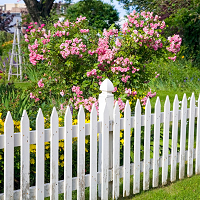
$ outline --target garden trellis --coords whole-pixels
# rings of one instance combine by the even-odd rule
[[[85,123],[85,115],[83,107],[80,107],[78,115],[78,125],[72,125],[72,116],[69,107],[67,108],[64,121],[64,127],[59,127],[58,119],[58,115],[54,107],[51,117],[51,129],[44,129],[44,118],[41,109],[39,110],[36,121],[36,131],[29,131],[29,119],[25,110],[21,120],[21,133],[14,133],[13,122],[10,112],[7,115],[4,127],[4,135],[0,135],[0,148],[4,150],[4,193],[0,195],[0,199],[42,199],[49,196],[53,199],[58,199],[58,193],[64,193],[64,199],[72,199],[72,190],[77,190],[77,199],[85,199],[85,188],[90,186],[90,199],[97,199],[98,194],[103,199],[108,199],[108,196],[112,194],[112,199],[117,199],[119,195],[120,178],[123,178],[123,196],[130,196],[130,176],[133,175],[133,187],[131,189],[135,195],[141,191],[140,182],[143,181],[143,190],[148,190],[150,185],[150,170],[153,170],[152,187],[158,187],[159,183],[159,168],[162,168],[162,185],[166,185],[169,177],[171,182],[176,181],[176,170],[178,162],[179,164],[179,179],[185,179],[185,163],[187,160],[187,176],[190,177],[194,174],[193,169],[193,162],[195,158],[195,173],[200,174],[200,132],[199,128],[200,122],[200,107],[195,107],[195,98],[193,93],[190,102],[190,108],[187,108],[187,102],[186,95],[183,97],[181,110],[179,110],[179,103],[177,95],[173,103],[173,111],[170,111],[170,102],[167,96],[164,107],[164,112],[161,112],[161,104],[158,96],[155,106],[155,112],[151,114],[151,106],[149,98],[145,108],[145,114],[141,116],[141,106],[139,100],[137,102],[134,116],[131,116],[131,108],[127,100],[124,112],[124,118],[120,118],[120,111],[117,102],[114,106],[114,98],[112,92],[114,87],[107,78],[102,84],[100,88],[102,92],[99,99],[99,122],[97,119],[97,112],[94,105],[90,115],[90,123]],[[21,186],[20,190],[14,190],[14,147],[21,146]],[[30,188],[30,181],[29,171],[30,165],[30,156],[29,152],[30,144],[36,144],[36,185]],[[50,183],[44,183],[44,143],[50,141],[50,171]],[[64,180],[58,180],[58,141],[64,138]],[[77,177],[72,177],[72,138],[77,137]],[[85,136],[90,136],[90,174],[85,174]],[[120,130],[124,129],[123,166],[120,166]],[[131,137],[134,137],[134,161],[132,164],[130,157],[131,141]],[[172,123],[172,133],[171,154],[169,154],[169,127]],[[163,124],[163,140],[162,155],[160,155],[160,144],[161,124]],[[179,121],[181,121],[180,130],[180,152],[177,151]],[[141,139],[142,133],[144,140],[143,159],[141,156]],[[153,141],[153,159],[150,158],[150,146]],[[151,140],[151,126],[154,126],[153,140]],[[168,166],[171,165],[170,174],[168,178]],[[187,119],[189,119],[189,129],[187,132]],[[130,136],[131,129],[134,129],[134,134]],[[196,135],[196,145],[194,149],[194,139]],[[143,173],[143,180],[141,180],[140,173]],[[97,192],[97,184],[101,189]],[[144,134],[141,132],[144,126]],[[186,151],[186,144],[188,144],[188,149]],[[188,143],[185,137],[188,136]],[[99,164],[98,171],[96,165]],[[198,106],[200,101],[199,97]]]
[[[18,79],[18,76],[20,76],[20,80],[22,80],[22,58],[21,54],[20,39],[21,26],[19,26],[19,24],[18,19],[14,30],[14,37],[12,47],[11,57],[10,61],[10,65],[8,75],[8,81],[10,80],[11,76],[16,75]]]

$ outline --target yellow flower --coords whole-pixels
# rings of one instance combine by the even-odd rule
[[[121,139],[120,141],[122,144],[123,146],[124,144],[124,139]]]
[[[181,57],[184,58],[184,56]]]
[[[45,156],[47,159],[51,157],[50,156],[49,153],[46,153]]]
[[[64,162],[63,160],[61,164],[60,162],[60,166],[63,167],[64,167]]]
[[[129,102],[130,106],[132,103],[130,100]]]
[[[86,138],[85,143],[88,144],[89,140],[87,139]]]
[[[123,135],[123,132],[120,131],[120,139]]]
[[[64,156],[63,153],[60,157],[60,160],[64,160]]]
[[[85,152],[88,152],[87,148],[85,148]]]
[[[76,119],[74,119],[72,124],[75,125],[77,124],[78,120]]]
[[[59,147],[63,148],[64,146],[64,142],[60,141],[59,143]]]
[[[0,160],[2,160],[2,155],[0,155]]]
[[[35,162],[34,158],[31,158],[30,162],[31,164],[35,164]]]

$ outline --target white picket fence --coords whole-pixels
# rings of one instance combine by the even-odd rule
[[[100,88],[102,91],[99,98],[99,121],[97,121],[97,112],[94,105],[91,114],[89,124],[85,124],[85,115],[84,110],[81,106],[78,115],[78,125],[72,125],[72,117],[69,107],[67,108],[64,121],[64,127],[59,127],[58,116],[54,107],[51,117],[51,129],[44,129],[44,118],[41,109],[39,110],[36,121],[36,131],[29,131],[29,119],[25,110],[21,120],[21,133],[14,133],[13,122],[10,112],[8,112],[4,126],[5,130],[4,135],[0,135],[0,149],[4,149],[4,193],[0,195],[0,199],[42,199],[49,196],[53,199],[58,199],[58,193],[64,193],[64,199],[72,199],[72,191],[77,189],[77,200],[85,199],[85,188],[90,186],[90,199],[93,200],[100,196],[103,200],[108,199],[110,194],[114,200],[119,197],[119,193],[120,178],[123,178],[123,196],[129,196],[132,189],[134,194],[140,192],[141,173],[143,173],[143,190],[148,190],[150,183],[150,170],[153,170],[152,186],[156,188],[159,184],[159,168],[162,167],[162,185],[167,184],[168,176],[168,166],[171,165],[170,181],[175,181],[177,164],[179,163],[179,179],[185,179],[185,164],[187,160],[187,177],[193,176],[193,162],[195,158],[195,173],[200,175],[200,120],[199,116],[200,112],[200,106],[195,107],[195,98],[193,93],[190,102],[190,108],[187,108],[187,100],[185,94],[183,98],[181,111],[179,105],[178,96],[175,97],[173,105],[173,111],[170,111],[170,104],[168,96],[166,99],[163,113],[161,113],[161,104],[158,96],[155,107],[155,113],[151,115],[151,110],[150,99],[146,102],[145,115],[141,115],[141,107],[138,99],[135,109],[135,116],[131,116],[131,108],[127,100],[124,113],[124,118],[120,118],[119,107],[117,103],[113,106],[114,99],[112,92],[114,88],[110,81],[107,78],[102,84]],[[21,146],[21,185],[20,190],[14,190],[14,147]],[[36,185],[30,188],[30,144],[36,144]],[[64,180],[58,181],[58,144],[60,139],[64,139]],[[45,147],[44,142],[50,142],[50,183],[44,184]],[[77,177],[72,177],[72,138],[77,136]],[[85,136],[90,135],[90,174],[85,175]],[[134,130],[134,163],[130,163],[130,133],[132,127]],[[124,141],[123,166],[120,166],[120,130],[124,129]],[[150,143],[151,125],[154,125],[153,159],[150,159]],[[160,124],[163,123],[163,153],[162,157],[159,156],[160,138]],[[141,145],[141,127],[144,126],[144,160],[140,159]],[[168,155],[169,139],[169,126],[172,121],[172,146],[171,155]],[[177,152],[178,130],[178,121],[181,120],[180,135],[180,152]],[[194,127],[197,123],[196,140],[196,147],[194,150]],[[189,132],[186,134],[186,129],[187,119],[189,119]],[[131,175],[133,175],[133,188],[130,188]],[[188,133],[188,148],[186,151],[186,136]],[[97,158],[100,162],[97,171]],[[99,142],[99,154],[98,151],[98,140]],[[97,136],[99,132],[99,139]],[[199,97],[198,106],[200,101]]]

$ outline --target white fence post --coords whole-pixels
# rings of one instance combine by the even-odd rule
[[[114,87],[112,83],[109,79],[105,79],[102,83],[100,87],[100,89],[102,92],[99,96],[99,120],[102,121],[103,117],[103,113],[105,105],[107,104],[108,111],[109,115],[109,120],[113,120],[113,114],[114,100],[114,96],[112,93],[112,92],[114,89]],[[111,130],[109,133],[109,168],[110,170],[113,166],[113,133]],[[98,169],[99,173],[101,171],[102,159],[102,135],[100,132],[99,137],[99,148],[98,165]],[[112,195],[112,182],[109,182],[109,194]],[[101,197],[101,185],[99,185],[98,188],[98,196]]]

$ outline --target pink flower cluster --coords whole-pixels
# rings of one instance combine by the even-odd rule
[[[39,101],[40,99],[35,96],[31,93],[30,92],[30,97],[31,99],[35,99],[35,102]]]
[[[42,83],[43,79],[40,79],[38,82],[38,87],[42,88],[43,86],[44,88],[44,83]]]
[[[95,105],[97,112],[98,110],[98,100],[96,98],[90,97],[87,99],[81,98],[83,99],[77,98],[75,104],[74,102],[75,108],[76,109],[80,108],[81,105],[87,110],[90,112],[91,112],[93,104]]]
[[[122,82],[126,83],[127,81],[130,77],[129,75],[125,76],[123,73],[122,77],[123,76],[121,80],[122,80]]]
[[[63,90],[60,92],[61,97],[62,96],[63,98],[64,94],[65,94]]]
[[[151,89],[150,92],[148,92],[146,96],[140,101],[144,103],[141,105],[146,105],[146,102],[149,97],[151,98],[156,96],[156,92],[152,93],[151,94]]]
[[[113,93],[117,91],[117,87],[114,87],[114,90],[112,91]]]
[[[135,91],[131,91],[131,89],[129,89],[125,88],[125,92],[127,95],[128,96],[132,95],[133,96],[134,96],[138,93]]]
[[[79,109],[81,105],[87,110],[90,112],[91,112],[93,104],[95,105],[97,111],[98,113],[98,100],[96,98],[90,97],[88,99],[84,99],[82,95],[81,97],[80,94],[84,93],[81,91],[80,92],[80,87],[73,86],[72,89],[72,91],[76,93],[77,97],[74,96],[73,100],[71,97],[70,100],[73,104],[74,102],[75,108],[75,109]]]
[[[156,73],[158,72],[156,72],[154,73],[156,74],[155,78],[157,78],[161,75]]]
[[[86,20],[86,17],[79,16],[81,17],[77,18],[77,21],[74,23],[80,23],[82,21]]]
[[[73,86],[72,88],[72,92],[75,92],[78,98],[79,97],[83,97],[81,96],[79,95],[82,94],[84,93],[81,91],[80,92],[80,87],[78,86]]]
[[[80,29],[80,32],[83,33],[89,33],[89,29]]]
[[[180,51],[180,47],[182,42],[182,37],[181,39],[179,35],[175,35],[172,37],[168,37],[168,41],[170,42],[170,46],[166,48],[168,49],[167,50],[171,52],[176,54],[177,53]]]
[[[61,51],[62,49],[64,50],[59,52],[61,53],[61,54],[64,59],[66,59],[66,56],[67,58],[70,54],[73,55],[80,55],[78,56],[82,57],[81,51],[84,52],[86,51],[86,45],[83,44],[82,39],[75,38],[72,40],[66,40],[64,44],[63,42],[60,46],[60,47]]]
[[[161,40],[157,40],[154,38],[159,38],[159,35],[157,31],[154,31],[159,28],[161,29],[165,28],[165,22],[163,21],[161,22],[157,19],[159,18],[157,14],[154,18],[153,16],[153,12],[141,12],[141,14],[138,13],[134,10],[131,14],[127,16],[128,18],[128,22],[124,23],[122,30],[123,33],[125,34],[129,32],[130,32],[130,27],[135,27],[135,29],[131,35],[132,38],[133,36],[133,40],[141,46],[146,43],[146,44],[149,48],[153,48],[155,51],[163,47]],[[144,19],[142,20],[141,21],[141,16]],[[140,31],[137,30],[140,28]],[[143,33],[141,32],[142,30],[143,32]],[[139,20],[137,19],[140,18]]]
[[[30,45],[29,43],[28,48],[30,52],[29,57],[29,61],[34,65],[36,65],[37,61],[42,60],[44,60],[45,59],[43,55],[37,54],[37,49],[40,44],[38,44],[37,39],[36,39],[34,44],[32,45]]]
[[[119,108],[123,113],[124,111],[125,105],[126,105],[122,100],[121,98],[118,98],[118,101]],[[114,100],[114,105],[115,103],[117,100]]]
[[[87,72],[87,77],[92,76],[96,76],[97,75],[96,70],[97,69],[94,69],[89,72]]]

